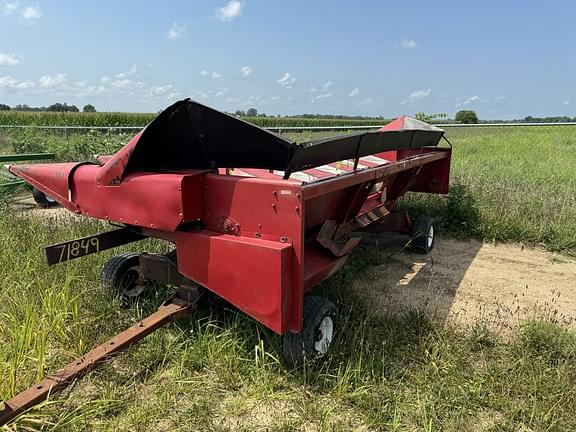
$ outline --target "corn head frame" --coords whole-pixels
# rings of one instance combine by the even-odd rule
[[[381,129],[298,144],[265,130],[187,99],[171,105],[115,155],[98,157],[98,162],[58,163],[9,166],[10,171],[72,212],[122,226],[118,229],[46,248],[48,263],[52,265],[153,236],[175,244],[175,252],[167,255],[123,254],[115,257],[104,266],[103,281],[124,296],[136,296],[146,289],[147,281],[158,281],[179,286],[175,296],[162,305],[157,312],[9,401],[0,413],[0,426],[90,370],[93,366],[135,342],[170,319],[191,310],[205,290],[213,292],[284,338],[284,356],[288,365],[297,366],[312,358],[326,353],[334,335],[337,311],[332,302],[306,293],[341,268],[360,239],[352,235],[355,231],[396,232],[412,235],[413,246],[426,253],[434,244],[434,231],[431,219],[412,220],[405,212],[394,209],[396,200],[409,191],[443,194],[448,193],[451,148],[438,146],[445,131],[409,117],[401,117]]]

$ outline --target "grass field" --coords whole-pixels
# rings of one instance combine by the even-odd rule
[[[368,248],[360,248],[341,272],[320,286],[317,290],[341,307],[341,328],[331,357],[302,371],[287,370],[280,360],[281,339],[219,300],[205,305],[193,316],[154,333],[135,348],[93,372],[70,391],[21,418],[13,427],[18,430],[263,430],[276,431],[307,430],[421,430],[425,431],[530,430],[576,430],[576,335],[544,318],[526,322],[514,333],[503,337],[480,321],[468,329],[436,323],[415,309],[399,316],[374,316],[350,288],[351,282],[369,265],[381,263]],[[99,270],[111,253],[95,255],[48,269],[41,255],[41,246],[100,231],[100,222],[48,224],[37,219],[18,219],[7,205],[0,209],[0,399],[6,399],[154,310],[171,289],[162,286],[137,304],[124,308],[98,285]],[[446,234],[542,244],[550,249],[573,253],[576,246],[576,129],[545,126],[541,128],[449,130],[449,137],[453,145],[453,193],[447,198],[416,196],[402,202],[413,210],[433,213]],[[1,152],[56,151],[63,160],[116,150],[128,137],[95,133],[65,137],[28,131],[0,137]],[[167,245],[148,241],[145,249],[162,252]],[[310,138],[309,134],[291,135],[301,141]]]
[[[480,322],[468,330],[431,321],[416,309],[399,316],[374,316],[349,287],[366,265],[379,263],[369,249],[360,249],[342,272],[319,287],[319,291],[341,307],[341,331],[336,338],[332,357],[304,370],[289,371],[281,362],[281,339],[219,300],[207,304],[192,317],[157,331],[134,348],[79,381],[74,388],[16,421],[17,430],[243,430],[281,431],[300,430],[451,430],[573,430],[576,426],[573,409],[576,403],[576,335],[545,320],[525,323],[517,333],[504,338]],[[41,255],[41,246],[95,232],[102,227],[93,221],[63,225],[16,218],[5,207],[0,214],[0,398],[7,398],[151,312],[168,294],[169,288],[161,287],[140,303],[125,309],[107,292],[99,287],[98,274],[108,252],[47,269]],[[145,249],[163,251],[164,245],[149,242]]]

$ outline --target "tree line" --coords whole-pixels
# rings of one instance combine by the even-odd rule
[[[69,105],[66,103],[55,103],[47,107],[31,107],[25,104],[22,104],[11,107],[5,104],[0,104],[0,111],[18,111],[41,112],[78,112],[80,111],[78,107],[74,105]],[[95,106],[88,104],[83,107],[82,112],[96,112]]]
[[[527,116],[522,119],[508,120],[480,120],[474,110],[460,110],[455,115],[454,120],[448,118],[446,114],[426,114],[421,112],[414,114],[417,119],[431,123],[440,122],[468,124],[483,123],[545,123],[576,122],[576,117],[572,118],[568,116],[553,116],[541,117]],[[255,108],[250,108],[246,111],[238,110],[232,114],[239,117],[287,118],[318,119],[381,120],[384,122],[389,120],[381,116],[360,116],[348,115],[314,114],[308,113],[296,115],[283,116],[279,115],[270,115],[260,112]],[[17,105],[11,108],[9,105],[0,103],[0,111],[21,111],[44,112],[80,112],[79,108],[74,105],[69,105],[66,103],[55,103],[47,107],[32,107],[25,104]],[[90,113],[97,112],[95,108],[92,104],[86,104],[81,111]]]

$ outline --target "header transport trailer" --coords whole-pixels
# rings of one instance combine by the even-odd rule
[[[163,304],[157,312],[11,400],[0,413],[0,425],[87,372],[91,367],[145,336],[172,317],[191,311],[205,289],[216,294],[283,337],[286,364],[294,366],[327,352],[334,335],[337,309],[329,300],[306,294],[316,285],[339,270],[361,238],[349,235],[358,230],[412,234],[411,246],[426,254],[434,245],[434,228],[431,218],[412,220],[407,214],[394,208],[395,201],[408,191],[444,194],[448,192],[451,148],[438,146],[445,131],[409,117],[401,117],[381,129],[297,144],[258,127],[187,99],[171,105],[115,155],[98,157],[98,162],[10,165],[9,170],[72,212],[108,221],[121,228],[111,231],[45,248],[49,264],[55,264],[149,237],[164,239],[176,245],[174,251],[166,255],[124,253],[112,258],[103,268],[103,282],[125,297],[134,297],[145,291],[151,280],[178,286],[175,296]]]

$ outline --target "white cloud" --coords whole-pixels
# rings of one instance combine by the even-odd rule
[[[355,97],[359,95],[359,91],[360,91],[359,87],[355,87],[349,94],[349,97]]]
[[[456,106],[457,108],[465,106],[476,103],[483,103],[487,102],[483,100],[480,96],[475,95],[473,96],[469,96],[462,98],[457,98],[456,101]]]
[[[137,65],[132,65],[132,66],[128,71],[119,73],[115,75],[114,74],[114,78],[119,79],[125,79],[130,76],[134,75],[138,70]]]
[[[171,100],[177,94],[174,90],[173,85],[169,84],[164,85],[156,85],[146,86],[148,90],[144,93],[144,97],[154,97],[165,96]]]
[[[19,63],[19,59],[13,54],[8,54],[0,53],[0,66],[13,66],[18,64]]]
[[[248,66],[243,66],[241,69],[241,73],[243,77],[248,77],[252,72],[252,68]]]
[[[331,93],[325,93],[317,95],[312,101],[312,103],[322,101],[322,100],[331,98],[333,96],[333,92],[329,92]]]
[[[330,79],[328,82],[327,80],[324,84],[323,83],[321,87],[326,90],[332,87],[333,85],[333,83]]]
[[[0,9],[4,15],[9,15],[17,10],[20,4],[18,1],[11,2],[9,1],[4,1],[0,7]]]
[[[463,102],[463,105],[467,105],[476,102],[478,102],[482,99],[478,96],[477,95],[466,98]]]
[[[417,48],[418,46],[418,45],[416,41],[412,39],[405,39],[400,42],[400,44],[401,48],[410,49]]]
[[[53,88],[61,86],[67,82],[67,74],[57,74],[53,76],[43,76],[39,79],[38,83],[41,88]]]
[[[290,73],[286,72],[281,78],[276,81],[276,82],[282,86],[287,88],[291,88],[295,82],[297,78],[292,77]]]
[[[224,89],[219,91],[214,94],[215,97],[221,97],[227,94],[228,90],[229,89]]]
[[[566,106],[570,104],[571,102],[571,100],[566,100],[561,104],[564,106]]]
[[[171,27],[166,34],[166,37],[168,40],[175,41],[182,38],[184,36],[187,26],[186,24],[182,25],[181,25],[176,22],[174,22]]]
[[[495,97],[494,101],[499,101],[504,100],[508,98],[508,95],[503,95]]]
[[[34,5],[36,6],[29,6],[23,9],[21,12],[20,16],[22,21],[28,23],[32,23],[36,22],[40,17],[41,19],[42,14],[38,5]]]
[[[30,81],[20,81],[10,76],[2,76],[0,79],[0,88],[9,89],[21,90],[30,88],[34,87],[34,83]]]
[[[430,88],[425,90],[420,90],[414,91],[410,93],[409,98],[410,101],[414,101],[426,98],[431,94],[431,90]]]
[[[210,72],[206,70],[202,70],[200,73],[201,75],[205,77],[209,77],[215,80],[221,80],[223,77],[223,75],[219,73],[214,71]]]
[[[126,88],[134,84],[134,81],[133,81],[129,79],[118,79],[111,82],[111,85],[116,88]]]
[[[406,104],[415,102],[426,98],[431,94],[432,90],[430,89],[431,88],[427,89],[418,90],[411,92],[407,99],[404,100],[400,102],[400,105],[406,105]]]
[[[216,10],[216,18],[224,22],[230,21],[237,17],[241,15],[244,3],[238,0],[230,0],[225,6],[221,7]]]

